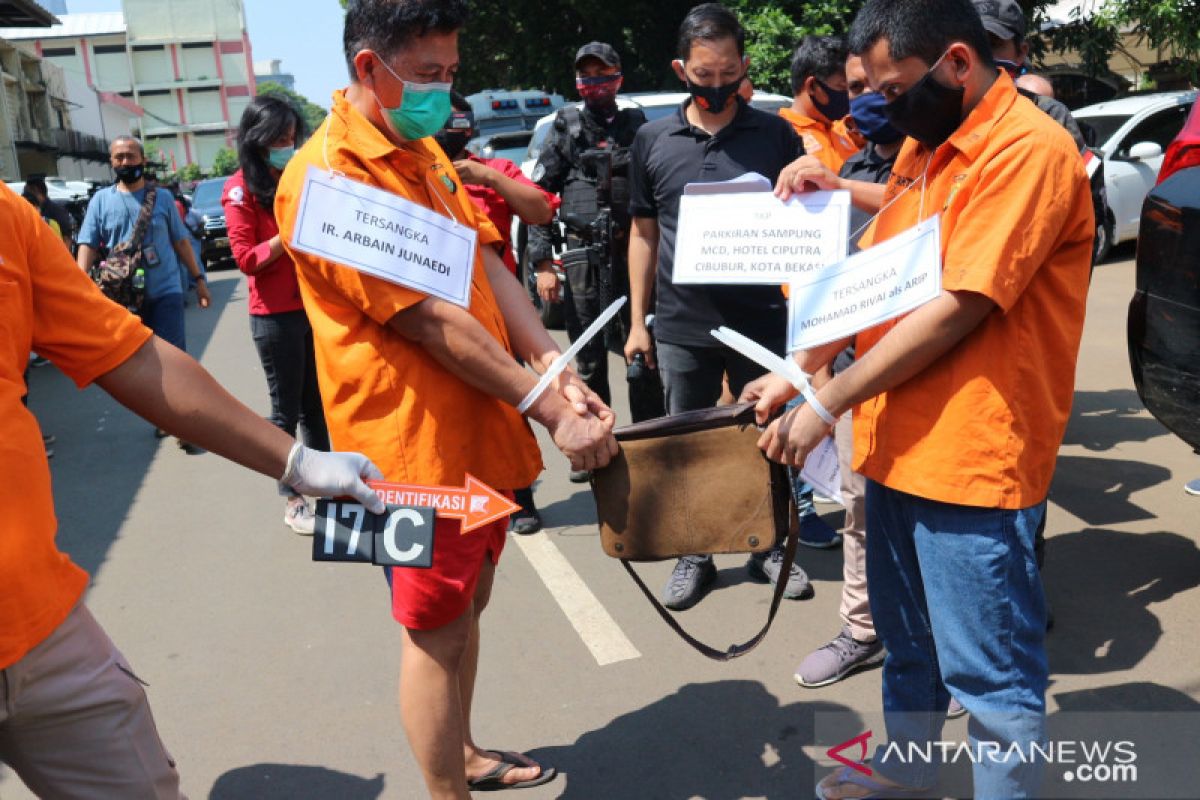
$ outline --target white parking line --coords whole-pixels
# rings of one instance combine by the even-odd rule
[[[528,536],[512,536],[599,665],[604,666],[642,656],[576,571],[544,532]]]

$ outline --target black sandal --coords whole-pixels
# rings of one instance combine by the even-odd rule
[[[494,791],[529,788],[545,784],[554,779],[558,773],[555,768],[526,762],[516,753],[504,751],[488,750],[487,752],[496,756],[500,762],[493,769],[478,778],[467,780],[467,788],[471,791]],[[526,768],[528,767],[540,767],[541,771],[536,778],[515,783],[506,783],[501,779],[514,768]]]

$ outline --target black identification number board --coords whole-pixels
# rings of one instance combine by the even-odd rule
[[[312,555],[313,561],[370,563],[375,565],[417,568],[429,568],[432,564],[434,541],[435,508],[387,505],[384,514],[373,514],[357,502],[320,499],[316,505],[316,521]]]

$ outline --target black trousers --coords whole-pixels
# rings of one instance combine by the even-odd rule
[[[302,434],[300,440],[310,448],[328,451],[330,446],[318,385],[311,327],[303,310],[266,315],[251,315],[251,333],[267,380],[271,401],[269,421],[292,436],[296,436],[299,428]],[[291,490],[281,486],[281,494],[291,494]]]
[[[573,344],[613,300],[628,294],[628,278],[623,264],[618,264],[614,274],[607,276],[608,286],[602,285],[600,269],[608,269],[590,262],[565,260],[566,282],[564,296],[564,315],[569,338]],[[621,354],[630,328],[629,306],[625,305],[619,316],[599,335],[588,343],[577,356],[576,363],[581,378],[605,403],[611,406],[611,391],[609,382],[608,351]],[[646,380],[629,383],[630,422],[665,416],[662,385],[655,370]]]

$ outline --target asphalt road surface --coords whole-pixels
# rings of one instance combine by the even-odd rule
[[[312,563],[309,540],[285,529],[273,482],[208,454],[187,455],[95,388],[80,393],[51,366],[33,370],[31,402],[46,431],[57,436],[53,466],[61,545],[94,576],[87,603],[146,682],[163,738],[176,758],[191,799],[331,798],[361,800],[423,797],[423,786],[401,730],[395,698],[400,643],[381,573],[369,565]],[[618,564],[601,553],[589,490],[566,481],[567,463],[542,437],[547,467],[536,493],[548,528],[535,536],[508,541],[487,615],[475,716],[478,741],[487,747],[525,750],[564,773],[548,786],[520,793],[524,798],[804,798],[832,762],[812,742],[816,716],[836,711],[861,720],[881,707],[878,669],[819,690],[799,688],[791,676],[801,658],[838,632],[841,550],[800,553],[817,591],[814,600],[786,602],[765,645],[730,665],[710,662],[693,653],[658,620]],[[1182,484],[1200,474],[1200,460],[1145,412],[1133,389],[1126,354],[1124,313],[1133,287],[1132,249],[1122,248],[1094,273],[1075,401],[1051,496],[1045,581],[1058,624],[1048,639],[1052,670],[1050,709],[1195,711],[1200,697],[1196,628],[1200,556],[1196,544],[1200,499],[1184,495]],[[264,414],[268,408],[266,386],[249,334],[245,281],[236,271],[213,275],[214,308],[188,310],[189,348],[234,394]],[[681,619],[704,639],[723,644],[746,638],[760,625],[770,597],[766,586],[747,579],[742,557],[719,558],[719,588]],[[31,796],[11,772],[0,772],[0,798],[14,800]],[[667,577],[668,563],[639,568],[655,589]],[[818,506],[837,525],[837,506]]]

